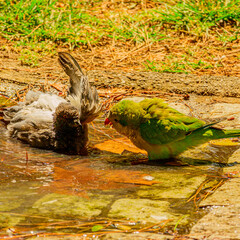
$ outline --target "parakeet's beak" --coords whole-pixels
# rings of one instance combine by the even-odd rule
[[[114,124],[107,118],[106,118],[104,123],[105,125],[109,125],[112,126]]]

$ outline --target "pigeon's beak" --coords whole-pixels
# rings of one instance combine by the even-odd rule
[[[112,126],[114,124],[108,119],[110,118],[106,118],[104,123],[105,125],[109,125]]]

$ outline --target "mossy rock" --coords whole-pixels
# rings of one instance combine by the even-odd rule
[[[72,218],[91,218],[99,215],[103,209],[108,205],[111,200],[110,196],[91,196],[89,193],[89,198],[86,198],[75,196],[52,193],[54,194],[49,194],[38,200],[33,206],[31,210],[31,214],[36,214],[42,216],[47,216],[51,218],[61,218],[65,219]]]
[[[196,176],[192,175],[190,171],[188,175],[187,173],[187,169],[186,172],[181,171],[181,172],[176,171],[172,172],[161,172],[152,174],[150,175],[154,177],[154,180],[158,181],[161,183],[155,185],[150,188],[146,186],[141,187],[139,191],[137,193],[138,196],[142,198],[160,199],[177,198],[189,198],[198,188],[201,184],[206,178],[204,175],[200,175]]]
[[[114,203],[111,207],[111,209],[108,215],[108,217],[114,218],[127,219],[135,221],[140,221],[143,223],[154,223],[166,220],[167,221],[169,220],[170,224],[176,224],[177,221],[181,218],[181,214],[175,214],[171,213],[170,208],[170,203],[166,201],[155,200],[143,199],[136,199],[125,198],[115,201]],[[181,224],[186,224],[187,222],[186,218],[181,221]]]

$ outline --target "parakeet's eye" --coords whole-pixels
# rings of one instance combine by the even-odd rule
[[[119,122],[118,119],[114,119],[115,122]]]

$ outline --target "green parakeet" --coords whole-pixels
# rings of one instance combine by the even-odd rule
[[[162,99],[155,98],[151,99],[145,99],[137,103],[130,100],[123,100],[112,107],[108,117],[105,121],[105,124],[110,124],[121,134],[126,136],[138,147],[147,151],[149,160],[167,159],[176,156],[189,148],[199,145],[214,139],[238,137],[240,136],[240,129],[232,130],[223,130],[212,126],[216,123],[206,124],[204,121],[185,115],[170,107]]]

